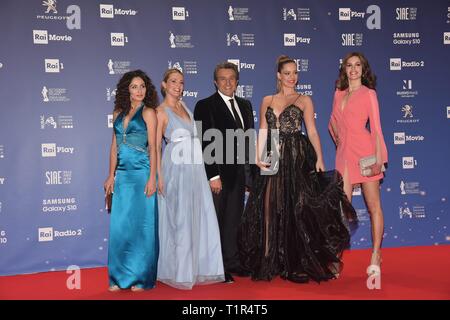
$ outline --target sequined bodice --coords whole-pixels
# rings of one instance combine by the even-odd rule
[[[272,107],[268,107],[265,115],[268,125],[268,129],[279,129],[280,134],[290,134],[301,131],[301,127],[303,118],[303,111],[299,108],[293,104],[291,104],[282,111],[279,117],[276,116]]]
[[[143,105],[141,105],[134,115],[131,118],[126,128],[124,128],[124,121],[125,115],[122,113],[118,116],[114,123],[114,132],[115,132],[118,149],[119,150],[122,144],[142,152],[147,152],[148,141],[147,134],[147,128],[144,120],[142,114],[143,109]]]

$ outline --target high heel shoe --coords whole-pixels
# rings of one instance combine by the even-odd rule
[[[144,289],[140,287],[134,286],[132,286],[131,289],[131,291],[135,292],[139,292],[144,291]]]
[[[371,262],[366,271],[368,276],[380,276],[381,274],[381,265],[382,261],[381,254],[379,251],[372,253]]]
[[[121,290],[121,289],[120,287],[116,285],[113,285],[111,286],[107,289],[111,292],[116,292]]]
[[[297,283],[308,283],[310,278],[309,277],[306,273],[291,273],[287,275],[286,279],[289,281]]]

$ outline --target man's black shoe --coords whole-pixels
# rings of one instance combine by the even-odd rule
[[[223,283],[234,283],[234,280],[231,274],[227,272],[225,272],[225,281],[224,279]]]
[[[251,276],[251,272],[246,270],[242,268],[236,268],[238,269],[233,269],[229,270],[229,272],[236,276],[243,277],[247,277]]]

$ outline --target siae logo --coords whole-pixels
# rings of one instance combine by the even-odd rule
[[[396,20],[408,21],[409,20],[416,20],[417,12],[417,8],[413,7],[402,7],[400,8],[396,8],[395,12],[396,14]]]
[[[45,184],[48,185],[57,185],[70,184],[71,182],[72,175],[72,171],[63,171],[59,170],[57,171],[46,171],[45,174]]]
[[[363,43],[363,34],[361,33],[345,33],[341,35],[341,40],[342,38],[341,45],[344,46],[361,46]]]

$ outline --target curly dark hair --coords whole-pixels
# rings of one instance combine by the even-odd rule
[[[376,86],[376,77],[374,73],[373,73],[371,69],[368,61],[362,53],[358,52],[351,52],[345,56],[339,69],[339,77],[336,81],[336,88],[340,90],[346,90],[349,85],[345,67],[349,59],[354,56],[359,58],[361,62],[362,66],[362,75],[361,80],[362,84],[366,86],[371,89],[375,90]]]
[[[146,73],[141,70],[136,70],[125,73],[119,81],[116,87],[117,89],[114,104],[114,111],[118,111],[121,113],[128,114],[131,109],[131,105],[130,96],[129,86],[133,79],[133,78],[138,77],[144,81],[146,89],[146,93],[143,100],[144,106],[155,109],[159,103],[158,102],[158,97],[156,89],[151,80]]]

